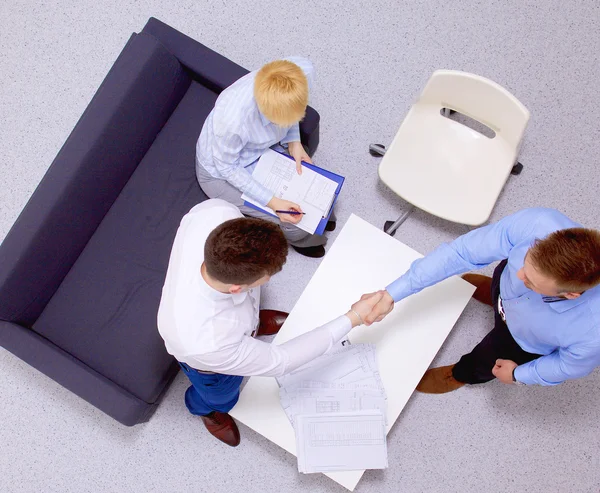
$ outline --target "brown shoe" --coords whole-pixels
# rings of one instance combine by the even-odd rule
[[[264,336],[277,334],[289,314],[284,312],[275,310],[260,310],[259,317],[260,321],[258,330],[254,336]]]
[[[214,411],[208,415],[201,417],[208,431],[219,440],[230,446],[235,447],[240,444],[240,432],[235,422],[229,414]]]
[[[440,394],[453,391],[465,385],[465,384],[456,380],[452,374],[452,370],[455,365],[451,365],[442,367],[430,369],[426,372],[416,388],[417,391],[430,394]]]
[[[473,295],[473,298],[480,302],[493,307],[493,302],[491,296],[491,288],[492,278],[483,275],[475,274],[468,273],[461,276],[464,280],[477,287]]]

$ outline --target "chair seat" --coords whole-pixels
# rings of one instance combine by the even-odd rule
[[[498,135],[491,139],[464,125],[444,117],[440,114],[441,106],[429,104],[416,104],[411,109],[382,160],[379,169],[380,179],[399,196],[421,209],[450,221],[476,226],[486,222],[517,158],[513,148]]]

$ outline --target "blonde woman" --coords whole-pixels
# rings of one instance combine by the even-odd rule
[[[288,242],[300,253],[309,257],[318,258],[324,256],[326,239],[323,235],[311,235],[296,227],[302,216],[290,214],[278,214],[278,219],[246,206],[240,196],[244,193],[263,205],[275,210],[288,210],[301,212],[300,205],[272,196],[274,194],[251,177],[255,163],[267,149],[281,144],[296,161],[297,172],[301,174],[301,161],[312,162],[300,141],[299,123],[305,115],[314,70],[310,61],[299,56],[271,62],[241,78],[221,93],[213,109],[206,119],[196,146],[196,173],[200,186],[209,198],[220,198],[237,206],[244,215],[261,218],[279,223]],[[336,227],[333,219],[326,227],[330,231]]]

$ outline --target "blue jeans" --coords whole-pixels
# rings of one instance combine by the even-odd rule
[[[242,376],[237,376],[214,373],[201,373],[188,365],[180,362],[180,366],[192,384],[187,390],[185,394],[185,403],[190,413],[201,416],[209,414],[214,411],[226,413],[232,409],[238,401],[240,388],[243,378]]]

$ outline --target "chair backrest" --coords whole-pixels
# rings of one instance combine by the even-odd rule
[[[436,104],[462,113],[490,127],[507,142],[514,147],[518,148],[528,122],[530,114],[526,107],[508,91],[493,81],[480,76],[460,71],[442,70],[437,70],[432,75],[418,100],[418,104]]]

